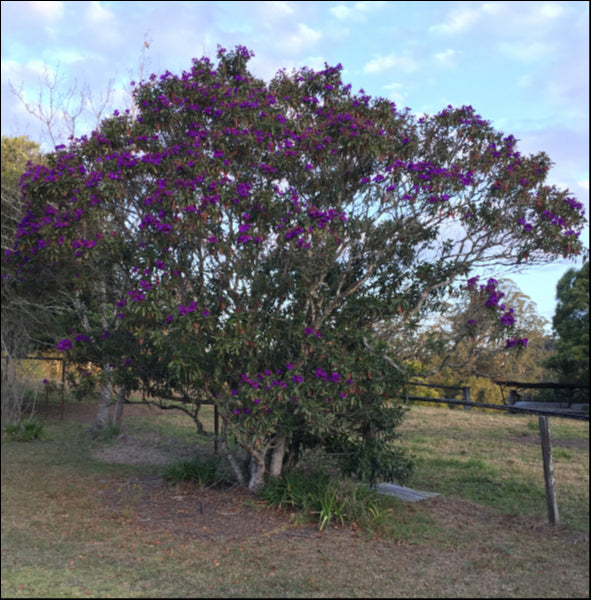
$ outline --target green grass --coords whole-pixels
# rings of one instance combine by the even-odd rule
[[[537,417],[440,410],[435,408],[413,406],[401,428],[406,445],[413,451],[416,459],[416,469],[409,486],[434,491],[449,497],[466,499],[498,510],[504,514],[519,514],[543,519],[546,515],[545,488],[541,447],[537,439],[539,428]],[[589,423],[553,418],[550,425],[553,442],[554,470],[560,517],[562,523],[574,529],[589,531],[589,447],[564,447],[558,444],[576,440],[582,442],[589,439]]]

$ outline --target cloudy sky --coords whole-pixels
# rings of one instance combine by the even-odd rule
[[[268,80],[278,69],[307,65],[315,68],[340,63],[344,66],[343,81],[372,95],[387,97],[417,113],[434,113],[448,105],[470,105],[498,128],[520,139],[519,149],[525,154],[545,150],[555,164],[549,181],[567,188],[589,209],[589,2],[580,1],[561,2],[549,1],[436,2],[377,1],[355,2],[221,1],[191,2],[81,1],[1,1],[1,127],[2,135],[26,135],[49,146],[42,129],[15,96],[15,89],[30,106],[37,106],[44,73],[58,78],[57,92],[87,88],[97,105],[111,79],[114,91],[112,108],[126,108],[130,80],[139,78],[142,63],[146,74],[168,70],[178,72],[190,68],[191,58],[206,55],[214,59],[218,44],[228,48],[242,44],[255,52],[250,70]],[[556,282],[567,269],[581,264],[560,262],[520,274],[495,273],[512,278],[537,304],[539,313],[550,320],[554,312]],[[80,118],[78,135],[91,123]],[[588,227],[583,238],[589,246]]]

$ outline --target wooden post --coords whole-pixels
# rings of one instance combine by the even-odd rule
[[[539,424],[542,450],[544,471],[546,498],[549,522],[553,525],[558,525],[559,521],[559,516],[554,484],[555,484],[551,443],[550,434],[549,421],[547,416],[539,416]]]
[[[65,390],[65,386],[66,364],[66,359],[62,357],[62,373],[61,396],[61,403],[60,418],[63,422],[64,417],[64,413],[65,395],[64,397]]]
[[[470,402],[470,387],[463,387],[462,389],[463,401],[466,402]],[[464,410],[469,411],[470,411],[472,407],[468,405],[464,405]]]
[[[217,455],[218,453],[218,449],[219,441],[218,443],[219,433],[219,418],[218,409],[217,405],[214,404],[214,436],[215,434],[214,441],[214,454]]]

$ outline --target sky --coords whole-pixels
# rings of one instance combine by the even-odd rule
[[[241,44],[256,53],[249,67],[256,76],[269,80],[279,69],[306,66],[317,68],[342,63],[342,81],[373,96],[386,97],[416,113],[434,114],[447,106],[472,105],[480,115],[502,131],[519,139],[518,150],[525,154],[545,151],[554,163],[548,182],[570,190],[584,205],[589,216],[589,3],[585,1],[504,1],[482,2],[364,1],[360,2],[218,1],[194,2],[172,1],[1,1],[1,135],[26,135],[51,149],[50,141],[39,121],[29,113],[14,91],[31,107],[38,106],[44,77],[57,78],[57,96],[76,87],[69,110],[76,111],[80,90],[86,89],[97,107],[111,82],[113,92],[108,111],[129,106],[129,81],[168,70],[176,74],[191,68],[191,58],[207,56],[215,60],[218,45],[229,49]],[[536,304],[538,313],[550,322],[555,310],[556,282],[570,268],[580,268],[581,262],[559,261],[522,272],[499,272],[481,275],[511,278]],[[88,132],[95,122],[84,111],[78,121],[77,136]],[[588,226],[581,237],[589,248]],[[40,102],[47,112],[47,93]]]

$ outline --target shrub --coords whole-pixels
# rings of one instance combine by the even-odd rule
[[[18,441],[29,441],[37,439],[43,439],[45,436],[44,426],[40,423],[32,421],[25,422],[21,422],[9,424],[5,427],[5,433],[8,438]]]

